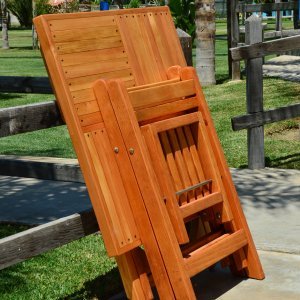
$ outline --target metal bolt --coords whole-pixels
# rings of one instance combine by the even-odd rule
[[[114,151],[115,153],[119,153],[119,148],[118,147],[114,147]]]
[[[133,155],[135,151],[134,148],[130,148],[129,151],[130,155]]]

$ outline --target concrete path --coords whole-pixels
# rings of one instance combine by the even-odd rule
[[[275,77],[287,80],[294,81],[300,81],[300,57],[298,56],[286,55],[283,55],[276,57],[267,61],[263,66],[263,72],[264,76],[271,77]]]
[[[267,169],[254,171],[247,169],[233,169],[232,174],[241,202],[256,244],[259,249],[300,254],[300,170],[291,170]]]
[[[245,169],[232,169],[232,175],[235,183],[251,230],[257,247],[260,251],[260,255],[267,278],[263,281],[244,280],[234,277],[226,270],[221,270],[218,266],[213,270],[207,270],[194,278],[194,283],[199,299],[247,300],[282,299],[300,299],[300,189],[300,170],[290,170],[268,169],[257,171]],[[39,224],[81,211],[91,207],[84,184],[71,182],[52,181],[17,177],[0,176],[0,221]],[[113,299],[124,299],[124,295],[119,295]]]
[[[85,184],[72,182],[41,180],[33,178],[29,178],[5,176],[0,176],[0,222],[18,223],[32,225],[36,225],[43,224],[56,219],[80,212],[92,207],[87,193]]]

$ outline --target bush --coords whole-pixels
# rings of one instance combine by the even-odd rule
[[[195,31],[196,27],[195,22],[195,4],[193,0],[170,0],[169,5],[174,21],[176,27],[180,28],[189,34],[192,38],[193,41],[195,37]]]
[[[49,14],[60,13],[73,12],[78,11],[79,7],[79,1],[77,0],[68,0],[67,3],[63,2],[60,4],[53,6],[49,4],[49,0],[36,0],[35,16],[36,15]]]
[[[44,14],[50,14],[54,13],[54,11],[53,7],[49,4],[49,0],[38,0],[37,2],[36,0],[35,10],[35,14],[36,16]]]
[[[30,28],[32,25],[32,0],[8,0],[7,2],[7,6],[8,10],[12,12],[12,14],[16,16],[19,22],[22,27]]]

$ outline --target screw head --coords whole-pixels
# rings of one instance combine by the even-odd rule
[[[119,148],[118,147],[114,147],[114,151],[115,153],[119,153]]]
[[[134,148],[130,148],[129,151],[130,155],[133,155],[135,151]]]

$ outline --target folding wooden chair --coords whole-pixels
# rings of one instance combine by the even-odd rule
[[[40,16],[34,20],[40,40],[41,48],[52,84],[71,136],[101,230],[108,254],[116,258],[128,298],[137,299],[153,299],[151,285],[155,285],[161,299],[195,299],[190,277],[221,260],[224,265],[229,265],[233,272],[262,280],[264,275],[244,216],[196,74],[193,68],[186,67],[183,55],[169,11],[167,7],[88,13]]]

